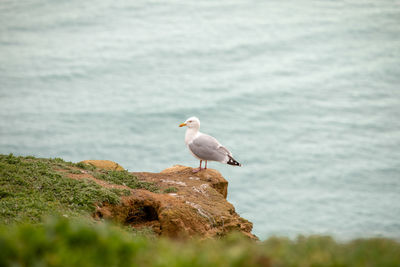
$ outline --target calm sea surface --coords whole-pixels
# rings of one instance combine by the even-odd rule
[[[208,166],[218,169],[229,182],[228,198],[235,206],[239,214],[254,223],[254,233],[263,238],[273,235],[294,237],[300,234],[331,234],[339,239],[375,236],[400,238],[400,2],[387,0],[297,1],[122,1],[101,0],[97,1],[3,0],[0,4],[0,153],[44,157],[58,157],[75,162],[86,159],[106,159],[118,162],[130,171],[160,171],[174,164],[199,165],[184,145],[184,129],[177,126],[193,114],[201,119],[203,132],[211,134],[232,151],[236,159],[243,164],[242,168],[213,163]]]

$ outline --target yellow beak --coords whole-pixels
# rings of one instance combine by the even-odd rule
[[[178,126],[181,127],[186,126],[186,123],[182,123]]]

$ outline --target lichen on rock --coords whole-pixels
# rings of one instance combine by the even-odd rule
[[[81,163],[93,166],[97,168],[108,170],[117,171],[123,171],[124,169],[122,166],[115,162],[108,160],[85,160],[80,162]]]

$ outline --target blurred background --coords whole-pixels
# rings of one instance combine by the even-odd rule
[[[293,237],[299,234],[330,234],[339,239],[376,236],[400,238],[400,2],[363,0],[324,1],[320,0],[266,1],[122,1],[100,0],[96,1],[4,0],[0,2],[0,153],[44,157],[58,157],[75,162],[87,159],[104,159],[116,161],[129,170],[158,172],[177,163],[197,167],[199,162],[191,156],[184,143],[185,129],[177,127],[191,115],[201,119],[201,130],[216,137],[243,164],[242,168],[212,162],[208,167],[218,169],[229,182],[228,200],[235,205],[237,212],[254,223],[254,233],[263,239],[273,235]]]

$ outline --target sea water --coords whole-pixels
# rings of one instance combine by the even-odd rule
[[[177,163],[197,167],[199,162],[191,156],[184,143],[184,129],[177,126],[190,116],[200,117],[202,131],[214,136],[231,151],[236,159],[243,164],[241,168],[210,162],[208,167],[218,169],[229,182],[228,200],[233,203],[238,213],[254,223],[254,233],[263,239],[273,235],[294,237],[300,234],[330,234],[339,239],[376,236],[400,238],[400,1],[347,0],[245,1],[237,0],[203,1],[174,0],[170,1],[58,1],[42,0],[8,1],[0,1],[0,153],[44,157],[57,157],[76,162],[87,159],[104,159],[116,161],[129,170],[158,172]]]

